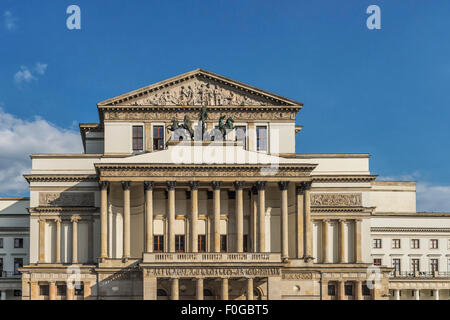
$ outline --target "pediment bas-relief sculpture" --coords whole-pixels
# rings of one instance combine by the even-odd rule
[[[243,91],[221,83],[207,79],[197,78],[189,80],[145,94],[144,96],[123,103],[127,105],[146,106],[235,106],[259,106],[274,105],[273,101],[264,98],[248,92]]]

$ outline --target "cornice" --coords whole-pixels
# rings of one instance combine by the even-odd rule
[[[100,210],[100,208],[96,207],[48,207],[40,206],[38,207],[28,208],[30,215],[43,213],[47,213],[76,212],[96,212]]]
[[[351,213],[357,212],[358,213],[365,213],[369,214],[372,213],[375,208],[376,207],[352,207],[348,206],[330,207],[319,207],[311,206],[311,212],[314,213],[328,213],[333,212],[340,213],[344,212]]]
[[[312,179],[313,183],[317,183],[332,182],[336,183],[343,182],[370,182],[376,179],[378,175],[335,175],[337,176],[331,175],[316,176],[312,176]]]
[[[75,175],[49,174],[32,174],[28,175],[24,175],[24,177],[27,181],[28,183],[35,182],[94,182],[98,181],[98,179],[97,175],[79,175],[73,174]]]
[[[392,233],[399,232],[403,232],[407,233],[412,232],[417,233],[415,232],[432,233],[450,233],[450,228],[429,228],[425,227],[421,228],[421,227],[416,228],[412,227],[371,227],[371,232],[394,232]]]
[[[182,164],[178,165],[168,164],[113,164],[96,164],[94,165],[99,176],[104,177],[131,176],[135,177],[137,176],[142,177],[146,176],[161,177],[208,177],[212,176],[235,177],[290,177],[307,177],[317,165],[315,164],[280,164],[274,168],[274,174],[267,173],[266,175],[260,172],[264,169],[269,171],[273,167],[269,164]]]

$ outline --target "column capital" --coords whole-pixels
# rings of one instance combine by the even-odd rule
[[[261,191],[265,189],[266,185],[266,181],[257,181],[255,184],[256,189],[259,191]]]
[[[71,222],[77,222],[82,219],[81,218],[80,216],[72,216],[70,219]]]
[[[123,181],[121,182],[123,190],[126,191],[124,190],[129,190],[131,185],[131,182],[129,181]]]
[[[212,181],[211,183],[213,190],[219,190],[221,186],[221,181]]]
[[[312,182],[310,181],[302,181],[304,182],[300,182],[296,187],[296,193],[297,195],[302,194],[307,190],[311,188]]]
[[[279,182],[278,183],[279,189],[282,190],[287,190],[289,185],[289,181],[281,181]]]
[[[58,217],[54,219],[54,222],[59,223],[57,222],[61,223],[62,221],[63,220],[59,217]]]
[[[199,181],[189,181],[189,186],[191,190],[198,190],[199,186]]]
[[[107,190],[109,187],[109,181],[100,181],[99,184],[100,189],[103,190]]]
[[[145,191],[150,190],[152,190],[154,187],[154,182],[152,181],[144,181],[144,189]]]
[[[345,223],[346,221],[347,220],[342,218],[337,220],[339,221],[337,222],[341,223]]]
[[[237,190],[242,190],[244,186],[245,182],[243,181],[235,181],[233,184],[233,185],[236,191]]]
[[[326,219],[321,219],[322,222],[329,223],[330,221],[330,219],[328,218],[324,218]]]
[[[174,190],[176,186],[176,181],[168,181],[166,182],[168,190]]]

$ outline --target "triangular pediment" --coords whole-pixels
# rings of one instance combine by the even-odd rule
[[[99,103],[98,106],[194,106],[301,106],[302,103],[289,99],[280,96],[227,78],[201,69],[198,69],[157,83],[104,101]]]

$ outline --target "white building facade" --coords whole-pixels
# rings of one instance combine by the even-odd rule
[[[20,300],[22,296],[22,287],[21,274],[19,269],[25,265],[29,264],[29,215],[27,209],[29,205],[29,198],[0,198],[0,300]]]
[[[423,220],[434,226],[449,224],[449,214],[440,214],[436,220],[430,220],[427,214],[415,213],[415,183],[378,181],[370,171],[368,154],[295,154],[295,137],[302,129],[295,125],[295,117],[302,107],[300,103],[203,70],[199,69],[99,103],[99,123],[81,124],[80,129],[85,152],[81,154],[32,154],[32,172],[25,176],[30,185],[29,219],[30,231],[30,263],[22,268],[22,293],[24,299],[291,299],[338,299],[343,300],[388,299],[407,291],[417,279],[402,277],[403,273],[392,274],[391,251],[371,247],[375,240],[380,238],[382,243],[404,235],[400,228],[421,232],[408,226]],[[448,253],[448,233],[441,228],[430,232],[440,238],[440,269]],[[438,284],[440,297],[448,299],[448,276],[434,273],[430,283]],[[408,264],[409,252],[392,251],[405,256],[403,263]],[[437,252],[430,248],[420,254],[424,257]],[[391,230],[390,218],[402,226]],[[372,285],[372,271],[376,272],[376,286]],[[373,267],[374,259],[381,259],[381,265]]]

